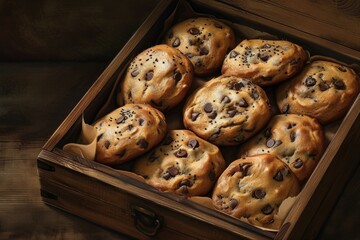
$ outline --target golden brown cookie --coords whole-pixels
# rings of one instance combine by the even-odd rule
[[[121,85],[120,93],[118,97],[126,103],[145,103],[150,104],[154,107],[162,111],[170,109],[179,103],[185,96],[192,83],[193,77],[193,67],[191,62],[178,50],[172,47],[163,44],[161,45],[157,45],[145,50],[135,57],[128,68]]]
[[[282,203],[286,198],[296,196],[300,190],[300,186],[297,179],[288,166],[271,154],[263,154],[236,160],[232,162],[220,176],[214,188],[212,198],[214,206],[219,210],[237,218],[246,218],[252,224],[263,227],[272,228],[279,226],[282,220],[277,214]]]
[[[149,105],[141,104],[127,104],[113,111],[97,121],[93,125],[97,131],[96,161],[109,165],[114,165],[119,164],[134,158],[148,151],[163,139],[167,130],[167,125],[163,114],[158,110]]]
[[[279,86],[276,93],[277,97],[277,104],[281,113],[291,113],[308,115],[317,119],[323,124],[326,124],[344,116],[359,93],[359,78],[353,70],[345,66],[329,61],[314,61],[307,65],[301,73],[292,79]]]
[[[235,46],[235,39],[234,34],[231,28],[222,22],[212,18],[201,17],[197,18],[191,18],[176,24],[168,31],[163,42],[180,50],[185,55],[190,59],[194,66],[195,74],[198,76],[203,76],[211,74],[218,70],[221,66],[227,52]]]
[[[299,72],[302,68],[304,64],[308,59],[308,55],[304,49],[298,45],[295,44],[288,41],[280,40],[267,40],[254,39],[250,40],[244,40],[234,49],[227,54],[222,67],[222,73],[225,75],[236,75],[240,77],[249,78],[255,83],[261,86],[267,86],[276,84],[290,78]]]
[[[136,173],[144,177],[147,183],[162,191],[171,192],[181,195],[188,196],[195,196],[204,195],[208,193],[218,177],[225,168],[225,162],[218,147],[198,137],[190,131],[186,130],[170,130],[162,143],[152,151],[136,160],[133,170]]]
[[[274,155],[286,163],[299,180],[299,181],[303,182],[307,180],[315,168],[323,153],[325,148],[325,139],[322,127],[316,119],[304,115],[288,114],[280,114],[273,117],[263,130],[241,146],[239,153],[239,157],[250,156],[260,154],[269,153]]]
[[[237,77],[229,76],[221,76],[207,82],[199,89],[190,96],[184,107],[184,114],[183,121],[186,128],[191,130],[204,139],[218,145],[236,145],[243,142],[258,132],[267,123],[271,116],[271,108],[267,96],[263,89],[248,80]]]

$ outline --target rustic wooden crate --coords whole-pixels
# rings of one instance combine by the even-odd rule
[[[149,186],[125,175],[107,166],[72,155],[61,150],[64,144],[75,141],[80,132],[82,113],[88,121],[93,120],[101,107],[105,105],[114,88],[119,74],[136,54],[154,44],[160,32],[164,30],[164,22],[174,10],[178,2],[164,0],[159,3],[152,13],[88,91],[44,146],[38,157],[38,169],[43,200],[48,204],[64,210],[109,228],[129,235],[139,239],[155,238],[190,239],[237,239],[241,238],[256,239],[310,239],[315,237],[336,201],[337,197],[348,179],[359,162],[359,148],[351,145],[360,142],[360,96],[357,97],[348,113],[339,123],[339,127],[315,170],[292,207],[279,232],[268,232],[175,195],[160,192]],[[326,0],[320,1],[294,1],[290,3],[281,1],[219,1],[189,0],[188,2],[197,12],[210,14],[234,22],[238,22],[256,29],[263,30],[284,38],[300,43],[307,49],[318,54],[329,56],[349,64],[360,63],[360,30],[352,28],[349,23],[357,19],[351,13],[351,3],[357,3],[349,0],[350,10],[340,11],[335,1]],[[333,13],[337,14],[337,18],[331,18]],[[116,105],[110,102],[110,106]]]

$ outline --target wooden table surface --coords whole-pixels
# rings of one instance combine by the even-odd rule
[[[107,62],[91,62],[81,63],[77,62],[37,63],[0,63],[0,219],[0,239],[128,239],[127,237],[96,225],[78,217],[46,205],[41,201],[36,163],[37,156],[42,146],[79,100],[93,82],[106,67]],[[324,227],[317,239],[360,239],[360,235],[356,225],[360,222],[360,166],[348,166],[354,168],[354,175],[349,181]]]

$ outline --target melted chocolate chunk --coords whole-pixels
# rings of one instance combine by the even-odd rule
[[[133,125],[131,124],[129,126],[128,124],[128,129],[130,132],[133,128]]]
[[[101,133],[101,134],[97,136],[97,141],[98,141],[103,137],[103,133]]]
[[[124,123],[126,119],[126,117],[124,116],[119,117],[121,118],[116,119],[116,123],[119,124]]]
[[[216,22],[214,22],[214,26],[217,28],[222,29],[223,27],[220,23]]]
[[[329,87],[326,83],[322,82],[319,84],[319,89],[322,91],[327,91],[325,90],[329,89]]]
[[[108,149],[110,145],[110,141],[106,140],[104,143],[105,148]]]
[[[269,148],[273,147],[275,145],[276,141],[274,139],[270,138],[266,141],[266,146]]]
[[[237,207],[238,203],[239,202],[235,199],[230,199],[228,203],[228,205],[231,209],[235,209]]]
[[[238,52],[233,50],[234,51],[231,51],[229,56],[231,57],[229,58],[234,58],[240,54]]]
[[[191,115],[191,120],[194,121],[195,121],[200,114],[200,113],[193,112]]]
[[[188,155],[187,151],[183,149],[179,149],[175,154],[176,157],[180,158],[184,158],[188,156]]]
[[[347,72],[346,68],[342,66],[337,66],[337,69],[342,72]]]
[[[175,39],[172,44],[173,47],[178,47],[180,44],[180,39],[179,38],[175,38]]]
[[[188,143],[188,146],[192,148],[193,149],[197,149],[195,148],[199,147],[199,142],[195,139],[190,139]]]
[[[230,110],[229,112],[228,110],[229,117],[233,118],[238,112],[237,110]]]
[[[139,74],[139,70],[137,68],[135,69],[131,72],[131,76],[134,77],[135,77]]]
[[[289,104],[286,104],[282,107],[281,112],[284,113],[288,113],[290,106]]]
[[[230,103],[231,101],[229,97],[227,96],[223,96],[221,100],[221,103]]]
[[[216,118],[217,114],[215,111],[213,112],[212,112],[209,114],[208,115],[209,118],[214,119]]]
[[[192,58],[193,56],[193,54],[191,53],[187,53],[184,55],[188,58]]]
[[[256,189],[254,192],[253,190],[252,197],[258,199],[262,199],[266,196],[266,192],[261,189]]]
[[[239,106],[245,108],[247,108],[249,106],[247,102],[244,98],[243,98],[239,100]]]
[[[332,80],[334,85],[336,89],[342,90],[345,89],[345,85],[343,81],[343,80],[337,78],[333,78]]]
[[[199,50],[200,55],[207,55],[209,52],[209,50],[205,47],[201,47]]]
[[[211,113],[213,111],[212,104],[210,103],[206,103],[203,108],[206,113]]]
[[[270,204],[267,205],[261,209],[262,213],[266,215],[268,215],[272,213],[274,209],[272,208]]]
[[[142,126],[143,126],[144,122],[144,119],[140,118],[138,120],[139,125]]]
[[[251,166],[251,164],[249,163],[243,163],[245,164],[240,164],[239,166],[239,170],[243,173],[243,177],[247,176],[248,175],[248,171]]]
[[[251,95],[251,97],[255,100],[259,98],[259,93],[255,90],[253,90],[250,95]]]
[[[179,169],[175,167],[171,167],[168,169],[168,173],[173,177],[174,177],[180,173]]]
[[[198,35],[200,32],[201,31],[197,28],[193,27],[194,28],[191,28],[187,31],[191,34],[194,35]]]
[[[190,181],[191,180],[185,179],[181,181],[179,185],[182,186],[184,186],[191,187],[192,185]]]
[[[138,140],[136,144],[140,147],[140,148],[145,149],[148,147],[148,143],[145,139],[141,139],[139,140]]]
[[[243,86],[244,88],[244,84],[241,82],[235,82],[234,81],[230,82],[227,86],[232,90],[234,90],[239,91]]]
[[[303,161],[299,158],[295,160],[294,164],[294,168],[299,168],[303,166]]]
[[[274,146],[272,147],[276,147],[282,144],[282,141],[280,140],[276,140]]]
[[[135,105],[134,108],[137,109],[141,109],[143,108],[137,105]]]
[[[270,57],[268,56],[270,55],[264,54],[259,54],[258,56],[262,61],[267,62]]]
[[[173,138],[170,136],[166,136],[166,137],[163,142],[163,145],[169,145],[173,142]]]
[[[305,85],[309,87],[314,86],[316,83],[316,79],[311,76],[308,76],[305,81]]]
[[[265,44],[260,48],[271,48],[271,45],[267,43]]]
[[[120,157],[123,157],[125,155],[126,151],[126,149],[121,150],[119,153],[115,154]]]
[[[179,81],[182,79],[182,74],[180,72],[176,71],[175,71],[173,75],[174,80],[178,82]]]
[[[295,132],[291,132],[290,134],[290,138],[291,142],[294,142],[296,138],[296,133]]]
[[[278,171],[274,177],[273,178],[274,180],[279,181],[283,181],[283,176],[281,172],[282,171]]]
[[[145,78],[146,81],[150,81],[153,77],[154,75],[153,71],[148,71],[150,72],[146,73]]]

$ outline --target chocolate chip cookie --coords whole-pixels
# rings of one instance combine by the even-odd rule
[[[290,114],[281,114],[273,117],[263,130],[240,147],[239,156],[240,157],[250,156],[260,154],[269,153],[274,155],[286,163],[299,180],[301,182],[305,182],[314,170],[324,151],[325,147],[325,139],[322,127],[316,119],[304,115]]]
[[[304,49],[298,45],[285,40],[268,40],[253,39],[249,40],[244,40],[234,49],[227,54],[222,67],[222,73],[225,75],[236,75],[240,77],[249,78],[255,83],[260,86],[267,86],[276,84],[290,78],[296,74],[302,69],[304,64],[308,59],[308,55]]]
[[[296,196],[300,190],[300,186],[297,179],[288,166],[271,154],[264,154],[244,158],[233,161],[220,176],[214,188],[212,198],[214,206],[219,210],[237,218],[246,218],[252,224],[263,227],[269,228],[273,228],[280,225],[282,220],[277,215],[280,206],[285,199],[289,197]]]
[[[127,104],[117,109],[100,119],[95,123],[93,125],[97,131],[97,143],[95,160],[108,165],[114,165],[122,163],[145,153],[161,141],[165,136],[167,129],[167,125],[163,114],[158,110],[149,105],[141,104]]]
[[[164,44],[157,45],[145,50],[135,57],[128,68],[122,82],[119,97],[126,103],[147,103],[160,110],[163,111],[169,110],[179,103],[185,96],[192,83],[193,77],[193,67],[191,62],[178,50]]]
[[[271,116],[271,108],[268,99],[264,90],[250,81],[239,77],[229,76],[220,76],[205,83],[203,87],[194,92],[189,98],[184,107],[184,114],[183,121],[186,128],[191,130],[204,139],[218,145],[237,145],[243,142],[255,134],[266,125]]]
[[[235,39],[233,31],[229,26],[222,22],[212,18],[201,17],[197,18],[191,18],[176,24],[168,31],[163,42],[180,50],[183,54],[187,56],[194,65],[195,73],[198,76],[203,76],[211,74],[218,70],[221,66],[227,52],[235,46]]]
[[[225,162],[218,147],[198,137],[190,131],[186,130],[170,130],[167,135],[160,145],[145,155],[136,160],[133,170],[136,173],[144,177],[147,183],[162,191],[171,192],[181,195],[188,196],[197,196],[207,194],[221,173],[225,168]]]
[[[276,93],[277,97],[277,104],[281,113],[292,113],[308,115],[317,119],[323,124],[329,123],[345,115],[359,93],[359,78],[351,68],[329,61],[314,61],[307,65],[301,73],[292,79],[279,86]]]

